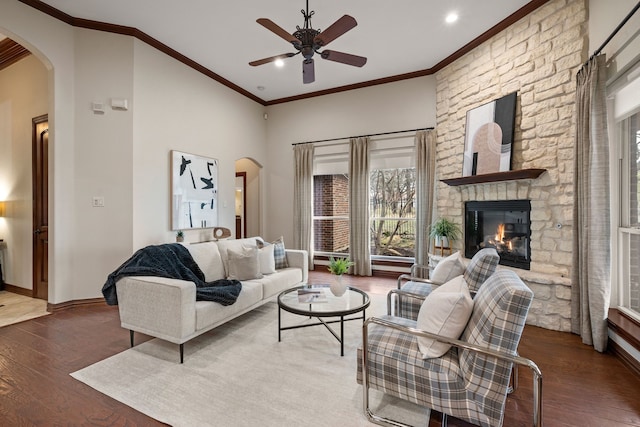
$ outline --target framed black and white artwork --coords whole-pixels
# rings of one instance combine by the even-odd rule
[[[173,150],[171,151],[172,187],[172,230],[179,230],[199,228],[210,228],[218,225],[218,160],[201,156]]]
[[[517,94],[515,92],[468,111],[466,115],[465,144],[463,167],[463,176],[472,176],[511,170],[512,149],[514,134]]]

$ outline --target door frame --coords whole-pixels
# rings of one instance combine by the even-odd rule
[[[38,199],[43,200],[39,195],[39,176],[38,163],[36,157],[37,146],[40,136],[37,126],[43,123],[48,123],[48,113],[32,118],[32,199],[33,203],[32,210],[32,265],[32,298],[38,298],[38,285],[37,281],[39,276],[38,268],[39,264],[38,255],[36,248],[37,242],[39,235],[36,231],[38,229],[40,220],[36,207]],[[47,187],[46,192],[47,216],[47,224],[48,222],[49,191]],[[48,279],[47,282],[47,298],[42,298],[48,301]],[[49,168],[46,164],[46,171],[49,176]],[[48,254],[47,259],[43,261],[48,263]],[[48,132],[49,126],[45,132]],[[47,160],[49,154],[47,152]],[[47,183],[49,177],[47,175]]]

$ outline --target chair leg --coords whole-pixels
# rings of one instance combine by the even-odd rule
[[[512,369],[511,376],[508,388],[507,389],[507,393],[510,394],[516,391],[518,387],[518,366],[517,364],[513,364]]]
[[[181,365],[183,363],[184,353],[184,343],[183,343],[179,345],[180,349],[180,361]]]
[[[128,331],[130,332],[130,347],[133,347],[134,345],[134,331],[132,330]]]
[[[441,413],[441,427],[447,427],[448,425],[448,418],[447,414],[443,413]]]

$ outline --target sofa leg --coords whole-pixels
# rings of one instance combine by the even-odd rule
[[[130,332],[130,346],[133,347],[134,345],[134,331],[132,330],[128,331]]]
[[[181,365],[183,363],[184,353],[184,344],[180,344],[180,361]]]

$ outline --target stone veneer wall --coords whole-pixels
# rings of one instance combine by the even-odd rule
[[[587,20],[587,0],[552,0],[437,73],[437,180],[462,176],[466,112],[471,109],[513,92],[517,92],[516,130],[512,152],[512,169],[543,168],[548,170],[537,179],[512,181],[452,187],[437,181],[437,217],[446,216],[463,225],[464,202],[474,200],[530,199],[532,206],[531,271],[514,269],[533,291],[535,296],[527,323],[555,330],[570,331],[571,315],[572,222],[575,115],[575,74],[588,57]]]

